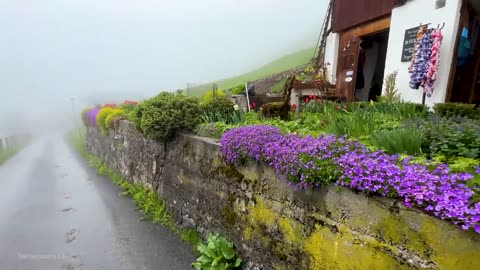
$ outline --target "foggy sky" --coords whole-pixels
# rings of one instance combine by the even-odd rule
[[[55,124],[73,118],[71,98],[75,98],[77,114],[88,100],[97,99],[115,101],[124,98],[139,98],[152,96],[163,90],[172,90],[185,87],[188,82],[201,83],[232,76],[254,69],[280,56],[302,49],[315,46],[328,0],[156,0],[0,0],[0,137],[34,124],[43,125],[43,119]]]

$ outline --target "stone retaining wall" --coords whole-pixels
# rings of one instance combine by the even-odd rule
[[[121,121],[118,128],[107,135],[100,135],[96,129],[88,129],[87,147],[95,155],[103,159],[107,166],[117,171],[128,180],[139,183],[157,192],[159,196],[167,201],[176,222],[183,226],[194,226],[202,232],[219,232],[235,243],[243,259],[248,260],[251,269],[339,269],[416,269],[420,268],[453,270],[480,269],[480,237],[476,233],[463,231],[448,222],[437,219],[414,209],[407,209],[395,200],[369,196],[341,187],[331,186],[313,191],[297,191],[282,183],[269,167],[257,163],[234,168],[223,163],[219,151],[218,141],[187,134],[179,134],[167,143],[160,143],[144,138],[128,121]]]

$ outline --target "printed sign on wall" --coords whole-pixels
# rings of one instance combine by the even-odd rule
[[[418,26],[418,27],[411,28],[406,30],[405,33],[402,52],[401,62],[408,62],[412,60],[414,51],[414,47],[416,42],[416,37],[419,30],[422,26]]]

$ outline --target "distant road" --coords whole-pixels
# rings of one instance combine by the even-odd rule
[[[121,190],[107,179],[100,177],[64,143],[63,136],[60,134],[49,137],[41,138],[2,165],[0,167],[0,270],[53,270],[57,269],[78,270],[145,270],[149,269],[164,270],[180,270],[191,269],[191,262],[195,259],[191,248],[166,228],[146,221],[142,222],[132,200],[119,196]]]

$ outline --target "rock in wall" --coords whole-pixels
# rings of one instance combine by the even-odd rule
[[[408,209],[396,200],[370,196],[333,185],[316,190],[299,191],[287,186],[274,174],[272,169],[262,164],[247,164],[235,167],[224,164],[220,155],[220,146],[216,140],[183,133],[166,142],[157,142],[143,137],[128,121],[121,121],[119,127],[107,135],[100,135],[96,129],[88,129],[87,147],[95,155],[101,158],[107,166],[119,172],[126,180],[142,184],[152,190],[156,190],[159,196],[167,201],[176,223],[182,226],[194,226],[202,232],[219,232],[235,243],[241,256],[259,269],[361,269],[441,269],[452,270],[480,269],[480,236],[473,232],[463,231],[449,223],[427,215],[415,209]]]

